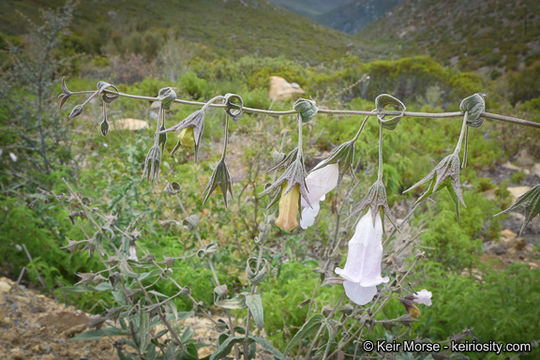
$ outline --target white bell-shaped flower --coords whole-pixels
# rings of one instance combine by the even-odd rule
[[[361,218],[356,227],[355,232],[348,244],[348,253],[346,263],[344,269],[336,268],[335,272],[346,280],[343,283],[346,294],[350,300],[359,305],[364,305],[370,302],[377,292],[376,286],[382,283],[388,282],[388,277],[381,277],[381,264],[383,252],[382,241],[383,229],[380,215],[373,221],[371,210],[367,210],[369,211]]]
[[[308,191],[308,201],[302,197],[301,202],[302,211],[300,225],[304,229],[312,225],[320,209],[320,205],[319,202],[324,200],[326,194],[334,189],[337,185],[339,174],[339,168],[338,164],[330,164],[319,169],[312,171],[305,179]]]
[[[131,245],[129,248],[129,255],[128,260],[138,261],[137,253],[136,250],[135,246]]]
[[[432,294],[431,292],[425,289],[423,289],[420,291],[412,294],[413,298],[413,302],[420,304],[422,304],[427,306],[431,306],[432,304],[431,300]]]

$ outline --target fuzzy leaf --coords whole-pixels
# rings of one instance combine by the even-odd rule
[[[467,125],[475,128],[481,126],[484,120],[480,116],[485,110],[485,102],[484,98],[485,94],[476,93],[462,100],[460,104],[460,111],[468,113]]]
[[[376,97],[375,102],[376,108],[379,113],[385,111],[388,106],[393,108],[400,113],[387,119],[385,117],[389,115],[383,115],[379,114],[378,117],[379,121],[385,129],[392,130],[396,128],[404,113],[406,109],[405,105],[398,99],[390,95],[386,94],[381,94]]]
[[[252,315],[256,325],[260,331],[262,330],[264,323],[264,313],[263,309],[262,300],[260,294],[253,294],[255,295],[245,294],[245,302]]]
[[[242,309],[246,308],[245,298],[238,296],[235,297],[230,299],[228,299],[220,300],[215,302],[215,305],[226,309]]]
[[[324,316],[321,314],[315,314],[308,320],[304,324],[298,332],[294,336],[287,345],[284,352],[285,355],[297,344],[303,339],[307,338],[313,333],[317,330],[324,320]]]

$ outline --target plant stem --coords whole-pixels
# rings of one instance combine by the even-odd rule
[[[367,115],[362,122],[360,127],[352,140],[352,142],[356,142],[358,139],[365,126],[366,123],[369,118],[369,115]]]
[[[221,161],[225,160],[227,148],[229,137],[228,133],[229,123],[229,117],[225,112],[225,118],[224,143],[223,150],[221,158]]]
[[[459,155],[459,154],[463,140],[466,131],[468,116],[468,112],[465,112],[463,119],[460,135],[454,151],[454,154]]]
[[[359,115],[372,116],[383,115],[381,116],[401,115],[404,117],[427,118],[433,119],[440,118],[452,118],[465,116],[463,112],[443,112],[439,113],[415,112],[406,111],[402,113],[397,111],[384,111],[376,113],[364,110],[345,110],[319,109],[318,113],[323,114],[348,115]],[[480,116],[485,119],[506,122],[531,127],[540,128],[540,123],[521,119],[509,116],[491,113],[483,112]],[[283,111],[269,110],[254,108],[244,107],[241,109],[245,112],[272,115],[277,116],[297,114],[296,110],[287,110]],[[105,89],[102,93],[107,93],[133,99],[151,101],[158,101],[157,97],[134,95]],[[209,106],[219,108],[225,108],[227,104],[219,104],[207,103],[178,99],[173,101],[180,104],[196,106]],[[90,94],[96,92],[92,90],[84,91],[72,92],[72,95]]]
[[[378,158],[378,176],[377,181],[382,181],[383,175],[383,127],[381,123],[379,123],[379,137]]]

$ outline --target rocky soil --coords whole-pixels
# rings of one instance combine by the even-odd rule
[[[34,289],[29,289],[4,277],[0,277],[0,360],[39,360],[54,360],[117,359],[117,354],[114,346],[115,338],[104,338],[98,341],[70,341],[70,339],[86,330],[91,315],[75,308],[61,303],[40,293]],[[189,326],[194,333],[194,338],[206,344],[215,344],[219,335],[209,319],[194,317],[185,321],[183,326]],[[199,357],[210,355],[216,348],[212,345],[199,348]]]

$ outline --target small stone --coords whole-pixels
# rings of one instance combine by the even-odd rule
[[[0,317],[0,327],[6,327],[6,328],[10,326],[11,325],[11,321],[9,317],[5,316],[4,317]]]
[[[8,293],[11,289],[11,285],[7,282],[3,280],[0,280],[0,294],[3,293]]]
[[[515,187],[508,187],[507,189],[510,193],[514,201],[519,197],[531,189],[529,186],[519,186]]]
[[[500,234],[501,238],[510,239],[510,240],[516,238],[517,236],[518,235],[511,230],[509,229],[505,229],[500,232]]]
[[[11,351],[11,355],[13,360],[21,360],[25,359],[25,357],[23,352],[21,349],[17,347],[18,348],[13,348]]]
[[[46,354],[49,354],[51,352],[51,348],[49,344],[47,343],[41,343],[39,346],[41,351]]]
[[[509,162],[507,162],[502,165],[503,168],[515,171],[519,171],[522,169],[518,167]]]
[[[532,167],[532,171],[535,176],[540,177],[540,163],[534,163],[536,164]]]
[[[64,336],[62,337],[69,338],[73,337],[86,330],[87,326],[86,324],[81,324],[72,327],[64,331],[65,332],[61,335]]]

